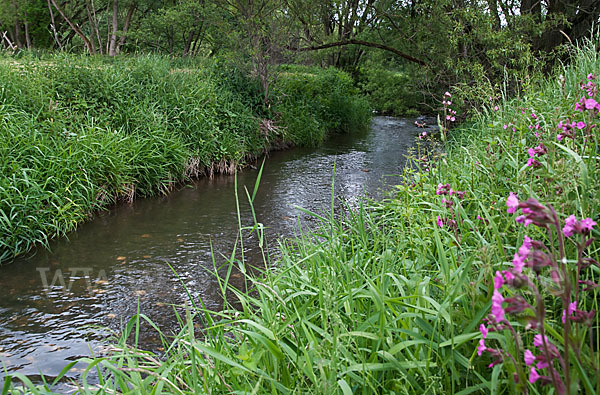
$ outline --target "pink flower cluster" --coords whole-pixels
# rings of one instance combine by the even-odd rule
[[[542,337],[542,335],[538,334],[534,336],[533,345],[539,350],[540,354],[536,356],[529,349],[525,349],[524,356],[525,365],[530,366],[529,375],[529,382],[534,383],[539,380],[541,380],[543,384],[550,384],[552,381],[551,377],[547,376],[541,376],[537,370],[549,368],[553,360],[561,358],[558,348],[553,344],[550,341],[546,336]],[[547,349],[550,360],[548,360],[545,351]],[[537,365],[533,366],[536,361],[537,361]]]
[[[452,228],[456,228],[458,225],[456,221],[452,219],[448,218],[443,218],[439,216],[437,216],[436,219],[436,224],[440,227],[448,226],[448,227]]]
[[[546,336],[544,331],[546,309],[544,305],[544,298],[539,287],[544,281],[532,282],[523,269],[530,268],[539,281],[543,268],[548,268],[554,285],[552,293],[560,296],[563,305],[562,320],[567,335],[570,322],[593,326],[596,312],[579,310],[577,301],[570,298],[574,295],[576,300],[580,291],[572,293],[566,260],[562,254],[559,258],[554,258],[554,252],[543,243],[525,236],[522,244],[514,255],[511,267],[501,272],[497,270],[494,278],[491,311],[486,321],[488,326],[481,324],[480,329],[482,337],[477,348],[478,355],[488,352],[494,359],[490,367],[503,361],[507,358],[511,359],[520,373],[514,374],[517,381],[520,374],[527,375],[530,383],[552,384],[558,394],[564,394],[569,382],[565,382],[559,372],[569,364],[551,339]],[[511,191],[506,199],[507,213],[514,214],[520,208],[523,212],[515,220],[526,225],[532,224],[548,230],[554,227],[562,246],[563,236],[570,237],[574,234],[582,234],[582,240],[576,243],[578,247],[577,280],[582,269],[592,264],[600,266],[593,258],[583,258],[582,253],[592,243],[589,234],[597,223],[588,217],[580,221],[573,215],[567,218],[562,229],[556,213],[552,207],[543,205],[533,198],[520,202],[516,194]],[[507,315],[524,313],[519,316],[527,322],[525,329],[537,331],[533,339],[533,348],[524,350],[523,357],[526,367],[525,371],[521,370],[518,359],[505,350],[487,347],[485,341],[490,331],[499,331],[510,330],[515,338],[517,356],[519,356],[520,335],[510,323]],[[525,295],[535,295],[537,306],[533,306],[520,294],[505,298],[501,290],[506,285],[516,290],[527,289]],[[583,291],[599,287],[594,283],[588,280],[574,283],[588,285]],[[556,287],[570,291],[561,293],[556,291]],[[570,344],[562,344],[566,349]]]
[[[593,138],[592,129],[597,126],[591,122],[591,117],[600,113],[600,104],[593,98],[598,94],[598,89],[595,81],[596,77],[593,73],[587,75],[588,83],[581,83],[581,90],[584,90],[589,97],[584,96],[576,103],[575,108],[576,111],[587,112],[588,122],[578,121],[578,122],[567,120],[558,123],[557,127],[560,131],[557,135],[557,140],[561,141],[566,138],[570,138],[575,140],[576,136],[578,130],[583,130],[586,136],[586,139]]]
[[[460,201],[464,199],[466,192],[464,191],[456,191],[452,189],[449,183],[443,184],[439,183],[436,190],[436,195],[447,196],[448,198],[444,197],[442,199],[442,203],[448,210],[450,208],[451,218],[444,218],[437,216],[436,220],[436,224],[440,227],[448,226],[456,231],[458,227],[458,224],[455,218],[454,211],[451,209],[454,203],[450,198],[453,196]]]
[[[457,112],[449,107],[452,103],[451,99],[451,95],[449,92],[445,92],[444,95],[444,101],[443,99],[442,103],[444,106],[445,111],[446,115],[445,119],[448,121],[453,122],[456,120],[456,116]]]
[[[548,152],[546,147],[541,143],[539,145],[533,148],[529,148],[528,151],[529,158],[527,164],[529,166],[535,168],[541,167],[542,165],[536,158],[544,155]]]
[[[582,219],[581,221],[578,221],[574,215],[570,215],[565,221],[565,224],[562,230],[564,235],[567,237],[570,237],[574,234],[586,234],[590,232],[596,224],[596,223],[593,219],[589,218]]]
[[[445,92],[444,95],[444,99],[442,103],[445,106],[450,106],[452,104],[451,99],[451,94],[449,92]]]
[[[565,121],[560,121],[557,126],[558,129],[563,130],[557,136],[557,140],[561,142],[564,138],[568,138],[575,139],[575,133],[576,129],[580,130],[585,128],[587,126],[585,122],[581,121],[577,122],[573,121],[572,122],[568,119]]]
[[[439,183],[437,188],[436,191],[436,195],[440,195],[455,196],[460,200],[464,199],[464,197],[466,193],[465,191],[456,191],[451,188],[449,183],[443,184]]]
[[[593,73],[589,73],[587,77],[587,83],[581,83],[580,88],[582,90],[586,91],[586,92],[589,97],[593,97],[596,96],[597,92],[598,92],[596,83],[595,82],[596,77]]]
[[[592,110],[596,110],[596,112],[600,112],[600,104],[599,104],[592,98],[588,98],[582,97],[579,102],[576,103],[575,110],[577,111]]]

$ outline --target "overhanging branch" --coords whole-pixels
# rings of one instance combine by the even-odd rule
[[[425,62],[410,55],[404,53],[392,47],[383,44],[353,39],[348,39],[350,40],[346,40],[315,46],[306,47],[298,48],[290,48],[291,50],[300,51],[313,51],[325,49],[335,47],[350,45],[358,45],[375,48],[381,49],[386,51],[391,52],[405,59],[424,66],[428,65]]]

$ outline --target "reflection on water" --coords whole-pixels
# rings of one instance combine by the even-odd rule
[[[0,269],[0,362],[8,371],[34,375],[41,373],[56,376],[69,361],[101,351],[105,339],[112,332],[117,333],[138,309],[160,325],[166,333],[177,328],[172,305],[182,305],[187,299],[182,281],[194,296],[201,297],[208,309],[219,309],[223,303],[213,269],[211,246],[217,257],[216,266],[224,262],[223,254],[231,254],[238,231],[238,224],[234,190],[234,176],[217,176],[212,179],[202,179],[166,197],[139,200],[132,205],[123,205],[101,214],[65,239],[52,243],[51,252],[39,249],[34,256],[22,258]],[[413,120],[375,117],[371,132],[357,136],[337,136],[318,149],[296,149],[271,154],[266,161],[255,203],[257,219],[268,227],[267,233],[271,240],[279,235],[292,235],[297,226],[296,218],[305,216],[294,207],[299,206],[317,212],[327,210],[331,203],[331,183],[335,163],[335,194],[352,203],[366,192],[376,197],[381,188],[399,180],[391,175],[401,173],[405,155],[421,129],[414,128]],[[258,172],[249,168],[238,175],[240,202],[246,201],[244,185],[251,194]],[[252,263],[262,261],[256,243],[245,243],[245,257]],[[147,328],[141,334],[145,345],[159,344],[154,333]],[[242,211],[245,223],[250,223],[249,208],[243,204]],[[231,279],[240,286],[243,280],[238,272]],[[0,368],[0,383],[4,372]]]

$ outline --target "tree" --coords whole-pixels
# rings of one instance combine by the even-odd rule
[[[273,79],[272,65],[276,63],[281,47],[276,39],[286,38],[287,34],[285,26],[286,15],[282,3],[277,0],[224,0],[223,4],[232,17],[235,24],[244,33],[245,39],[241,44],[245,44],[240,49],[246,52],[252,60],[253,73],[259,78],[264,97],[263,98],[265,104],[269,103],[270,85]]]

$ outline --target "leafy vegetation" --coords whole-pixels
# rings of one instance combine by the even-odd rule
[[[426,112],[431,112],[431,107],[423,102],[423,96],[414,90],[411,73],[404,71],[392,71],[388,69],[380,67],[366,67],[359,72],[358,82],[361,92],[365,95],[372,107],[383,114],[399,116],[415,116],[420,115]]]
[[[568,60],[567,46],[589,36],[600,15],[600,4],[590,0],[485,0],[413,0],[409,1],[365,0],[361,1],[265,0],[0,0],[0,45],[9,51],[44,50],[117,56],[129,53],[155,53],[193,57],[217,57],[234,61],[238,69],[257,77],[264,99],[268,100],[274,71],[279,64],[294,63],[336,67],[349,72],[357,79],[362,76],[369,86],[367,91],[383,111],[403,112],[408,103],[408,109],[419,109],[437,99],[450,86],[475,87],[468,103],[477,107],[480,89],[494,90],[506,74],[518,78],[528,75],[541,63],[547,72],[557,60]],[[391,79],[402,85],[396,95],[402,100],[392,105],[377,101],[390,97],[389,87],[378,83]],[[407,81],[399,81],[399,74],[388,74],[381,69],[402,73],[409,71]]]
[[[44,244],[51,238],[71,231],[94,211],[121,200],[131,201],[135,197],[167,192],[187,178],[217,172],[231,172],[249,157],[257,156],[277,143],[315,144],[331,132],[346,132],[367,126],[369,111],[365,102],[358,98],[348,76],[336,70],[313,70],[314,74],[288,73],[276,84],[278,90],[271,108],[264,108],[258,83],[238,73],[227,72],[226,66],[208,62],[193,69],[173,69],[169,60],[156,56],[124,58],[115,62],[69,55],[45,56],[43,60],[4,58],[0,64],[0,123],[0,261],[29,250],[35,244]],[[318,136],[308,135],[298,120],[314,125]],[[299,88],[309,78],[311,91]]]

